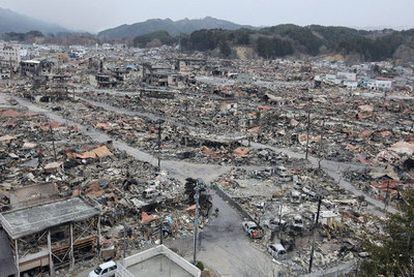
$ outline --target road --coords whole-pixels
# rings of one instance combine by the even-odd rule
[[[277,272],[281,269],[272,262],[271,257],[254,247],[254,243],[250,242],[241,227],[240,215],[225,202],[225,201],[215,194],[213,194],[213,206],[219,208],[219,216],[212,219],[203,229],[201,233],[201,247],[197,255],[197,259],[202,261],[206,265],[216,269],[217,273],[221,276],[277,276],[272,274]],[[188,260],[192,260],[193,256],[192,246],[193,242],[191,238],[186,241],[171,242],[168,246],[179,249],[180,254],[184,255]]]

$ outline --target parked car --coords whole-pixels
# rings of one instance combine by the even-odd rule
[[[243,229],[250,238],[255,239],[259,239],[263,237],[263,231],[255,222],[251,221],[246,221],[242,223],[242,227]]]
[[[273,258],[277,259],[281,259],[287,252],[283,245],[279,243],[274,243],[276,244],[272,244],[268,245],[267,249],[269,253],[270,253]]]
[[[279,176],[279,178],[281,181],[286,182],[290,181],[292,178],[292,177],[289,173],[287,169],[283,166],[278,166],[277,168],[277,172]]]
[[[89,273],[88,277],[114,277],[118,267],[117,268],[117,264],[113,261],[109,261],[100,265],[92,271]]]

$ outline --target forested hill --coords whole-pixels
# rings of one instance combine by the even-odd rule
[[[245,47],[252,50],[258,56],[265,58],[273,58],[296,54],[302,54],[314,56],[324,54],[340,54],[357,57],[362,60],[371,61],[376,61],[394,58],[413,59],[414,55],[414,29],[403,31],[396,31],[389,29],[374,31],[357,30],[345,27],[329,27],[314,25],[304,27],[289,24],[259,29],[224,30],[220,29],[195,31],[189,35],[181,35],[180,38],[171,36],[165,32],[158,32],[135,38],[134,44],[141,47],[148,45],[160,44],[176,44],[180,39],[183,50],[212,51],[226,57],[235,56],[235,49],[239,47]]]

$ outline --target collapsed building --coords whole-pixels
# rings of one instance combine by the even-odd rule
[[[1,263],[1,271],[8,270],[6,276],[19,276],[26,271],[36,274],[42,274],[46,267],[50,276],[54,276],[56,270],[66,266],[73,267],[76,260],[83,260],[87,257],[92,257],[99,252],[100,220],[100,211],[93,202],[80,198],[72,198],[70,199],[57,199],[53,201],[47,201],[43,200],[40,204],[28,206],[22,206],[22,202],[19,202],[19,207],[6,212],[1,213],[0,218],[3,245],[11,257],[7,258],[7,263]],[[36,186],[31,188],[31,194],[39,193]],[[27,187],[23,194],[30,194]]]

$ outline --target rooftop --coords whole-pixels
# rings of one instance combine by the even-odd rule
[[[193,276],[198,277],[201,275],[201,271],[196,267],[180,256],[172,251],[164,245],[160,245],[151,249],[147,250],[124,259],[124,266],[126,266],[127,270],[132,276],[143,277],[175,277],[173,276],[182,277],[189,277]]]
[[[40,64],[40,61],[34,60],[25,60],[21,62],[23,63],[27,63],[36,64]]]
[[[56,202],[50,203],[2,213],[0,216],[0,223],[11,238],[16,239],[31,234],[42,231],[48,228],[71,222],[81,221],[99,214],[100,213],[99,209],[90,205],[80,198],[72,198],[70,199],[63,200]]]

